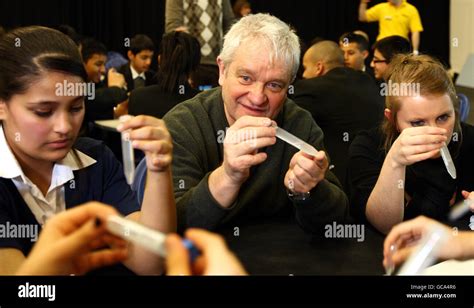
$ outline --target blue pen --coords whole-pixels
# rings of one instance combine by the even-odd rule
[[[107,221],[106,225],[109,232],[127,241],[140,246],[165,258],[166,254],[165,243],[166,235],[162,233],[125,218],[117,216],[110,216]],[[189,250],[191,262],[193,262],[201,254],[191,241],[184,239],[182,244]]]

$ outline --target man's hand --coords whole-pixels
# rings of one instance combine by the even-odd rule
[[[267,154],[258,152],[259,149],[272,145],[276,143],[276,129],[271,126],[273,122],[268,118],[244,116],[236,121],[227,131],[224,141],[224,158],[222,166],[228,178],[235,184],[241,184],[249,177],[249,169],[253,166],[260,164],[267,159]]]
[[[289,169],[285,176],[284,184],[291,192],[304,193],[311,191],[320,182],[324,179],[329,165],[327,157],[324,151],[318,151],[317,155],[313,157],[301,151],[294,155],[290,162]]]
[[[222,165],[213,171],[209,176],[208,183],[211,194],[220,206],[227,208],[231,206],[237,197],[241,186],[249,176],[249,169],[253,166],[260,164],[267,159],[267,154],[263,152],[259,153],[258,150],[264,147],[272,145],[276,143],[276,129],[271,125],[275,122],[268,118],[259,117],[243,116],[236,121],[227,131],[223,147],[224,153],[224,157]]]

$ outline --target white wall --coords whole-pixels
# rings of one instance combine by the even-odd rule
[[[466,61],[469,54],[474,52],[474,0],[451,0],[450,13],[450,36],[451,40],[450,49],[450,60],[453,71],[460,73],[464,64]]]

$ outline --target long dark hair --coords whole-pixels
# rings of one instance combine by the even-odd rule
[[[87,77],[80,54],[76,45],[69,37],[59,31],[45,27],[35,26],[31,26],[16,29],[3,36],[0,40],[0,99],[6,102],[14,95],[24,93],[32,83],[38,79],[43,72],[50,71],[56,71],[80,77],[85,81]]]
[[[189,76],[199,65],[201,56],[200,49],[200,45],[197,39],[188,33],[180,31],[174,31],[164,35],[161,42],[160,53],[160,67],[157,76],[158,84],[161,90],[165,92],[174,92],[178,90],[180,86],[187,85]]]

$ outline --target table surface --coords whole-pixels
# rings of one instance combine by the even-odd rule
[[[237,256],[250,274],[257,275],[383,275],[384,271],[382,263],[383,257],[383,243],[384,237],[380,234],[367,227],[364,228],[364,240],[360,242],[355,238],[327,238],[323,236],[312,236],[305,233],[295,222],[263,222],[258,224],[228,228],[219,231],[225,238],[230,248]]]
[[[474,276],[474,259],[470,259],[472,260],[462,261],[450,260],[439,263],[425,269],[422,273],[422,275],[463,275],[467,275]]]

